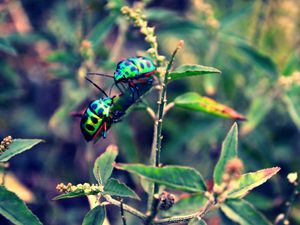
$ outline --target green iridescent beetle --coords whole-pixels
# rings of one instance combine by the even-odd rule
[[[141,56],[135,56],[137,57],[132,57],[125,60],[120,61],[117,65],[116,69],[114,73],[114,79],[116,83],[118,83],[122,82],[126,83],[134,79],[139,79],[144,77],[148,77],[156,72],[156,67],[152,61],[148,58]]]
[[[149,77],[157,71],[156,69],[157,69],[153,62],[149,58],[141,56],[135,56],[137,57],[132,57],[125,60],[120,61],[117,65],[116,69],[114,73],[114,79],[115,83],[119,90],[121,90],[119,84],[122,83],[127,83],[131,89],[132,94],[136,93],[135,92],[139,95],[139,90],[136,85],[136,83],[145,82],[147,82]]]
[[[136,84],[140,83],[144,83],[145,84],[153,81],[148,79],[152,79],[151,75],[155,73],[157,69],[153,62],[149,58],[142,56],[134,56],[136,57],[131,57],[127,59],[120,61],[117,65],[116,69],[114,73],[114,76],[110,76],[105,74],[95,73],[87,73],[90,75],[98,75],[113,78],[116,86],[122,93],[124,93],[126,88],[122,85],[127,83],[131,91],[132,97],[134,100],[134,96],[135,92],[140,98],[140,92],[139,88]],[[120,86],[121,84],[123,88],[123,90]]]
[[[105,98],[101,98],[90,102],[88,106],[83,113],[79,114],[81,118],[80,126],[84,137],[86,141],[96,140],[95,142],[101,138],[101,137],[106,138],[106,134],[109,129],[113,123],[119,122],[126,113],[126,111],[140,99],[140,95],[139,97],[132,98],[129,88],[122,95],[111,97],[113,98],[108,97],[104,91],[91,81],[87,79],[88,80],[105,94],[106,96]],[[137,83],[137,88],[141,90],[140,94],[143,95],[147,93],[151,89],[153,80],[149,79],[147,83]]]
[[[113,118],[110,114],[110,107],[111,107],[113,103],[113,99],[108,97],[104,97],[106,98],[101,98],[93,101],[91,102],[90,103],[82,115],[80,125],[82,133],[86,141],[90,141],[94,139],[99,136],[100,137],[106,138],[106,133],[107,131],[110,127],[113,122]]]
[[[81,113],[72,113],[73,116],[81,117],[80,127],[83,135],[86,141],[96,140],[95,142],[102,137],[106,139],[106,131],[110,128],[112,123],[116,120],[110,110],[113,104],[114,97],[110,98],[99,86],[92,81],[86,78],[92,84],[106,96],[106,97],[91,101],[86,109]]]

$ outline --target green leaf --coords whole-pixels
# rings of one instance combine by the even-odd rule
[[[127,197],[136,199],[140,200],[139,196],[130,188],[125,184],[120,182],[119,180],[111,178],[112,179],[109,179],[104,187],[104,191],[103,194],[120,197]]]
[[[103,40],[109,32],[117,18],[117,16],[116,14],[112,14],[106,17],[95,26],[90,33],[88,38],[89,40],[92,44],[94,48],[98,46]]]
[[[39,220],[29,209],[22,200],[19,199],[16,194],[7,190],[4,186],[0,186],[0,214],[2,215],[14,224],[19,225],[40,225],[42,224]]]
[[[241,129],[241,133],[244,135],[249,133],[253,131],[256,126],[263,120],[270,111],[272,109],[273,103],[273,97],[272,97],[267,94],[263,95],[265,96],[256,96],[251,103],[250,108],[246,117],[247,117],[247,122],[243,124],[242,128]]]
[[[212,67],[210,67],[194,64],[185,64],[180,66],[171,72],[168,76],[168,78],[170,81],[190,76],[194,76],[212,74],[219,74],[222,72],[217,69]]]
[[[16,56],[17,55],[16,51],[11,45],[7,39],[5,38],[0,37],[0,51],[1,51],[8,54],[12,56]]]
[[[146,9],[145,13],[147,18],[147,19],[157,21],[165,21],[170,19],[171,17],[172,19],[173,20],[182,20],[182,17],[181,17],[175,12],[171,10],[160,8],[150,7],[152,8]]]
[[[32,148],[32,147],[41,142],[43,142],[43,140],[39,139],[13,139],[12,144],[10,144],[8,148],[5,152],[0,155],[0,162],[5,162],[16,155],[21,153]]]
[[[263,211],[271,210],[273,209],[275,204],[276,204],[277,199],[275,197],[275,199],[270,196],[265,196],[267,195],[256,193],[258,192],[254,192],[250,194],[252,195],[247,195],[244,199],[250,202],[257,208],[260,210],[265,210]]]
[[[195,217],[197,218],[193,218],[188,224],[189,225],[207,225],[207,223],[202,219]]]
[[[221,210],[222,209],[218,209],[218,213],[221,221],[220,225],[238,225],[238,223],[236,223],[229,219]]]
[[[251,190],[258,186],[259,186],[265,182],[277,173],[280,169],[279,167],[272,167],[274,168],[269,168],[250,173],[244,174],[237,180],[235,181],[233,185],[234,189],[233,189],[229,192],[228,197],[235,198],[241,198],[248,194]]]
[[[236,26],[234,25],[240,24],[242,19],[245,19],[253,13],[253,8],[254,2],[249,2],[242,8],[238,10],[234,11],[233,11],[224,17],[220,19],[220,29],[221,31],[225,30],[229,30],[236,29]]]
[[[300,108],[299,104],[300,98],[300,88],[292,86],[289,90],[288,89],[283,97],[283,100],[285,103],[287,107],[287,110],[292,120],[299,130],[300,130]]]
[[[82,225],[102,225],[106,216],[106,210],[104,206],[96,206],[96,207],[89,211],[86,215],[83,221]]]
[[[138,175],[149,180],[153,181],[166,186],[172,188],[179,190],[193,192],[202,192],[206,190],[206,187],[203,179],[200,173],[193,168],[189,167],[177,166],[166,166],[161,168],[143,165],[141,164],[118,164],[115,166],[119,169],[122,169]]]
[[[247,44],[243,44],[239,43],[237,47],[242,51],[252,60],[254,65],[258,66],[262,69],[269,73],[269,74],[274,75],[276,76],[278,73],[277,67],[275,63],[273,61],[271,57],[262,53],[257,49]]]
[[[82,190],[78,190],[80,191],[71,192],[62,194],[52,199],[54,200],[58,200],[72,198],[83,196],[84,196],[88,195]],[[95,195],[101,191],[95,191],[95,192],[88,194],[91,195]]]
[[[77,60],[76,58],[78,58],[74,55],[75,54],[69,51],[65,50],[58,49],[60,50],[58,50],[54,51],[50,53],[50,54],[46,56],[46,61],[51,62],[61,63],[70,65],[74,65],[75,64]]]
[[[248,202],[244,200],[240,199],[228,199],[222,204],[221,205],[221,209],[224,214],[230,219],[235,222],[239,223],[241,225],[258,225],[256,224],[263,225],[271,225],[271,223],[258,211]]]
[[[215,167],[213,177],[214,175],[214,180],[215,184],[221,184],[224,171],[226,165],[228,161],[232,159],[237,157],[237,153],[238,135],[238,130],[237,125],[238,124],[234,123],[222,144],[221,154],[219,159]]]
[[[93,171],[95,177],[99,184],[104,185],[105,185],[107,181],[110,177],[112,173],[113,168],[113,164],[118,154],[118,151],[116,146],[110,145],[103,154],[100,155],[96,160],[94,164],[94,168]]]
[[[289,58],[288,61],[284,67],[283,72],[282,70],[282,74],[286,76],[290,75],[295,71],[300,70],[300,55],[295,52],[293,52]]]
[[[207,97],[201,96],[197,93],[193,92],[189,92],[175,98],[174,102],[175,106],[191,110],[199,111],[203,112],[220,117],[238,120],[245,120],[245,117],[229,107],[220,103],[219,103],[212,99]]]
[[[186,215],[190,214],[195,213],[206,204],[207,200],[207,198],[202,194],[192,194],[194,195],[190,195],[187,197],[182,198],[177,201],[176,202],[169,210],[159,212],[165,217],[170,217],[174,215]]]

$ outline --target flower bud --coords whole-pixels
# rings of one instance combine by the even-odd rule
[[[160,202],[159,205],[159,209],[162,210],[167,210],[171,208],[175,202],[175,196],[172,194],[168,192],[165,191],[161,193],[159,197]]]

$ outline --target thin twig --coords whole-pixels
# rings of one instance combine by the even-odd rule
[[[144,223],[145,223],[147,216],[141,212],[130,206],[126,204],[122,204],[123,206],[123,210],[137,217]],[[111,204],[116,206],[121,207],[121,202],[112,198],[112,197],[108,195],[104,195],[103,197]]]
[[[175,105],[175,103],[173,102],[169,103],[168,103],[165,108],[164,111],[163,116],[165,116],[169,110],[173,108]]]
[[[120,212],[123,224],[124,225],[126,225],[126,219],[124,213],[123,200],[124,199],[120,200]]]
[[[146,110],[154,122],[155,120],[156,122],[156,116],[154,110],[150,107],[148,106],[146,109]]]
[[[166,218],[158,220],[153,221],[152,224],[155,225],[164,225],[178,223],[184,223],[188,222],[192,219],[196,217],[201,218],[209,211],[214,204],[214,200],[209,200],[204,206],[203,208],[202,208],[197,212],[189,215],[181,216]]]
[[[167,66],[166,72],[162,78],[163,82],[161,84],[161,88],[159,91],[158,109],[156,116],[157,119],[154,124],[154,131],[152,147],[151,154],[151,164],[156,167],[159,167],[160,163],[161,143],[163,138],[162,133],[162,127],[164,112],[164,108],[167,101],[166,98],[166,94],[168,78],[169,73],[174,60],[175,56],[177,52],[181,46],[179,45],[178,45],[173,53],[169,62]],[[157,211],[159,201],[158,199],[154,197],[158,192],[159,190],[159,185],[155,182],[153,187],[152,192],[149,196],[148,201],[148,211],[150,210],[148,218],[147,217],[146,225],[150,224],[153,219],[154,219],[156,215],[158,210]]]

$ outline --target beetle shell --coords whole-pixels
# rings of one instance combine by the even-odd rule
[[[150,59],[142,56],[138,56],[136,57],[132,57],[125,60],[120,61],[117,65],[116,72],[115,70],[114,77],[115,81],[118,82],[130,79],[137,79],[141,77],[147,76],[152,74],[156,71],[156,67]]]
[[[104,136],[105,138],[105,133],[109,128],[111,124],[111,118],[109,117],[110,109],[111,105],[112,107],[112,99],[110,98],[102,98],[104,99],[100,99],[92,101],[87,108],[83,114],[80,125],[81,129],[82,132],[86,141],[90,141],[97,137],[96,136],[100,135],[100,137]],[[104,124],[105,122],[106,124],[106,129],[105,131]]]

